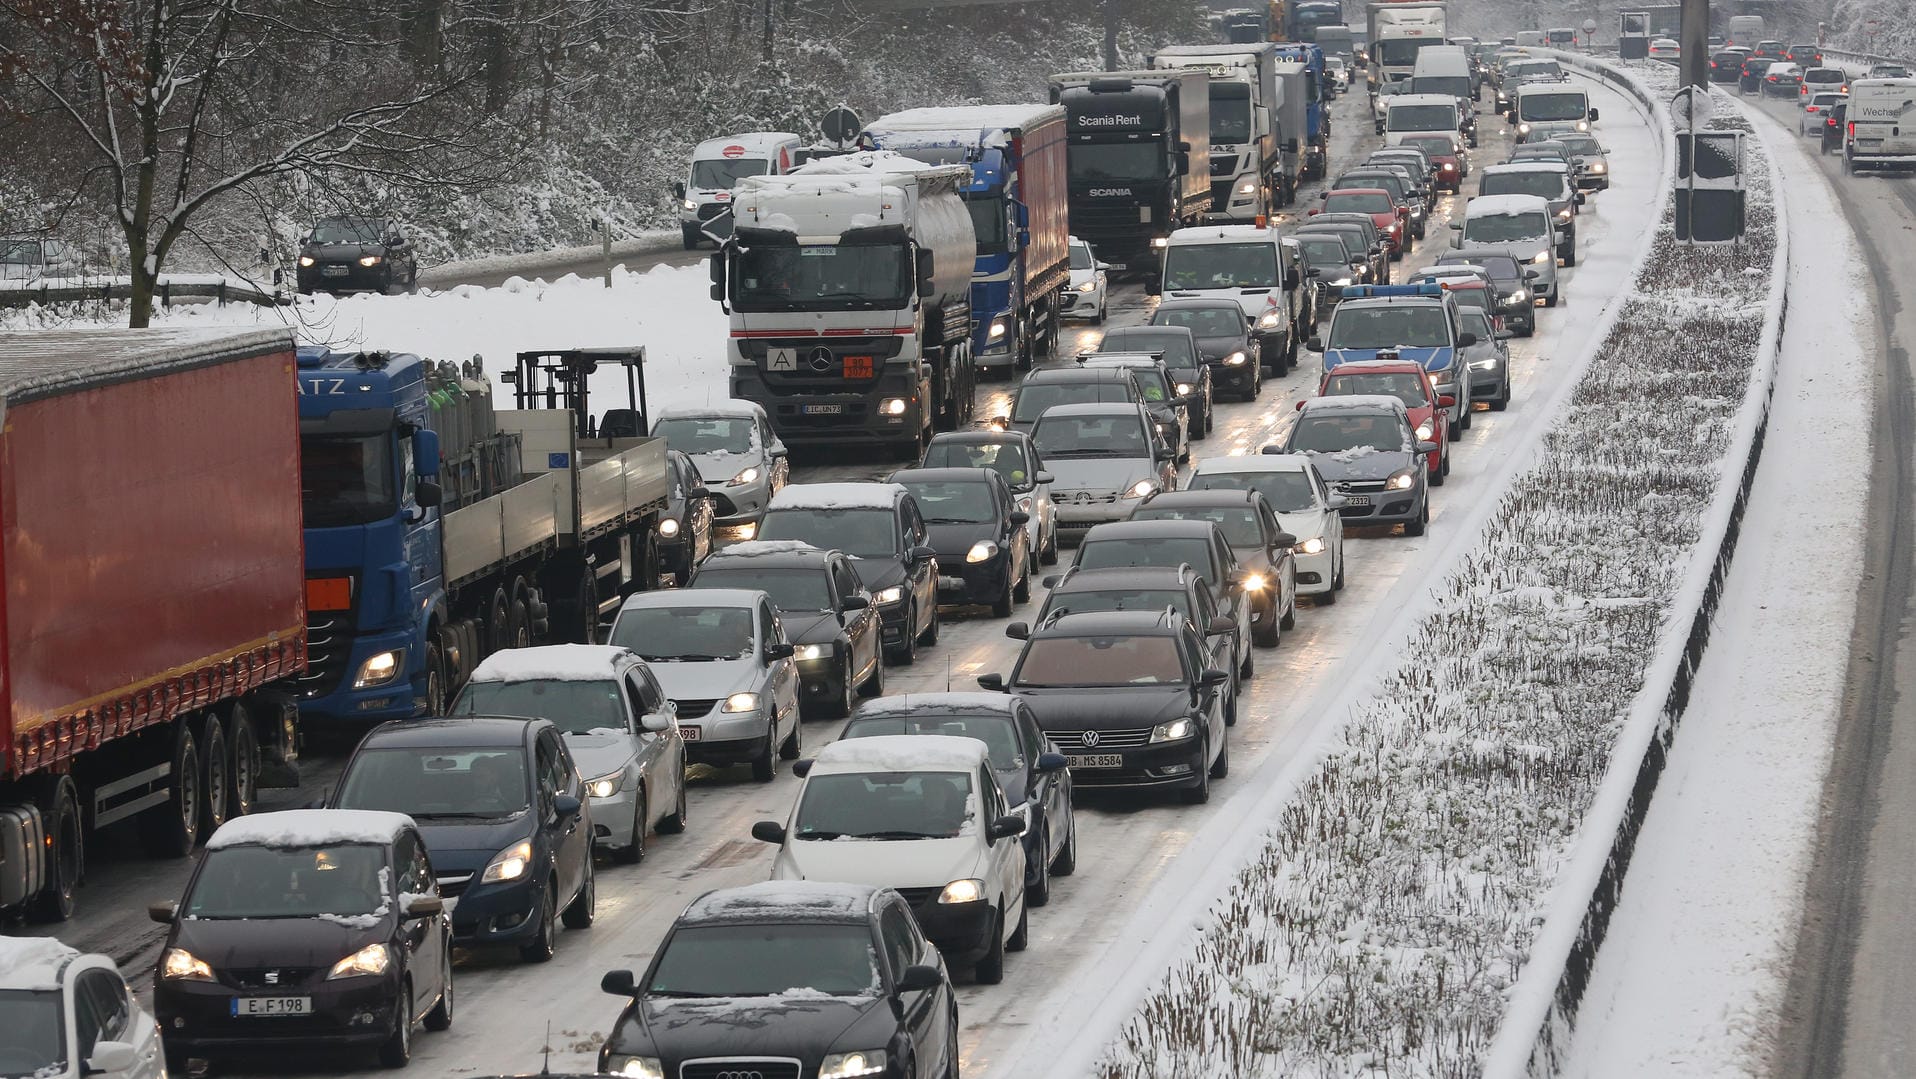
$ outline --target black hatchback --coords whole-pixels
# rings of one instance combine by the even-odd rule
[[[940,604],[990,606],[995,617],[1009,617],[1015,604],[1029,599],[1033,556],[1026,527],[1031,515],[1018,508],[1016,499],[1000,473],[988,468],[917,468],[894,472],[886,482],[899,484],[912,494],[924,521],[928,543],[938,558],[937,594]]]
[[[397,222],[390,217],[367,216],[343,216],[320,219],[302,239],[297,260],[296,280],[299,293],[365,291],[389,293],[399,288],[410,289],[417,283],[417,257]]]

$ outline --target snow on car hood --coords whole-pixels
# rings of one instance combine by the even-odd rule
[[[1407,451],[1381,451],[1364,447],[1333,453],[1311,452],[1311,456],[1323,478],[1328,482],[1355,480],[1384,480],[1397,471],[1410,467],[1414,460],[1414,454]]]
[[[669,699],[717,699],[727,697],[733,693],[755,689],[762,669],[752,659],[711,661],[651,661],[650,668]],[[786,616],[785,625],[791,625],[791,616]]]
[[[716,491],[745,469],[754,466],[764,469],[764,455],[757,448],[743,452],[721,451],[688,455],[706,484]]]
[[[563,736],[566,746],[574,758],[582,779],[592,780],[622,769],[637,753],[637,737],[624,731],[609,729],[596,729],[587,733],[566,732]]]
[[[812,840],[788,839],[776,859],[772,876],[775,880],[806,879],[901,888],[942,887],[953,880],[986,877],[981,839],[974,827],[970,835],[948,838],[916,840]]]
[[[1153,462],[1149,458],[1125,457],[1121,458],[1046,458],[1045,469],[1053,475],[1052,489],[1054,497],[1062,500],[1062,496],[1070,492],[1085,491],[1100,494],[1120,491],[1144,479],[1152,478],[1155,473]]]
[[[1293,513],[1277,513],[1280,529],[1295,536],[1300,544],[1309,539],[1321,536],[1324,531],[1325,516],[1318,509]]]

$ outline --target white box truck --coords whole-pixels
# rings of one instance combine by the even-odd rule
[[[1846,173],[1875,170],[1916,168],[1916,79],[1906,78],[1857,80],[1851,84],[1844,144],[1844,165]]]
[[[1281,141],[1301,138],[1301,131],[1282,130],[1278,118],[1279,86],[1276,73],[1276,44],[1264,42],[1243,45],[1168,46],[1152,56],[1148,65],[1154,69],[1205,71],[1209,74],[1211,170],[1212,201],[1206,220],[1252,222],[1272,209],[1293,203],[1295,171],[1287,175],[1282,167]]]
[[[1447,6],[1440,0],[1413,0],[1413,2],[1373,3],[1368,6],[1370,46],[1370,83],[1373,88],[1386,82],[1397,82],[1411,77],[1418,52],[1426,47],[1446,44]]]

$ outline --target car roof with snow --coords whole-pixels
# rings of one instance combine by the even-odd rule
[[[707,892],[691,902],[680,916],[679,924],[816,922],[841,923],[864,923],[877,896],[889,889],[868,885],[797,880],[761,882]]]
[[[875,698],[861,703],[854,712],[852,723],[862,718],[892,715],[937,709],[953,712],[985,712],[1009,715],[1015,698],[1010,694],[980,691],[948,691],[944,692],[911,693]]]
[[[712,568],[744,564],[761,565],[768,568],[797,566],[822,569],[831,555],[838,553],[835,549],[822,549],[800,540],[755,540],[732,544],[713,552],[700,563],[699,572]],[[702,590],[702,586],[698,585],[695,574],[693,590]]]
[[[621,610],[723,607],[749,607],[769,598],[763,590],[740,588],[703,587],[695,589],[679,588],[658,590],[636,593],[626,599],[621,606]]]
[[[1431,93],[1402,93],[1393,98],[1388,107],[1429,105],[1439,105],[1456,106],[1457,98],[1449,94]]]
[[[1124,382],[1127,376],[1110,367],[1087,366],[1075,364],[1070,366],[1048,367],[1032,371],[1019,383],[1019,390],[1032,384],[1099,382]]]
[[[989,484],[992,477],[998,475],[995,470],[984,467],[938,466],[901,469],[888,477],[888,482],[903,484],[913,482],[936,483],[974,483]]]
[[[685,406],[661,409],[654,418],[654,422],[666,419],[753,418],[765,418],[767,414],[762,406],[754,402],[732,399],[701,406]]]
[[[0,990],[49,990],[58,988],[69,965],[84,954],[51,937],[22,937],[0,936]]]
[[[826,510],[867,509],[891,509],[910,493],[896,484],[872,482],[823,482],[790,485],[781,489],[768,503],[768,511],[787,509]]]
[[[1542,172],[1553,172],[1559,174],[1567,174],[1570,170],[1570,166],[1560,161],[1550,160],[1530,160],[1514,161],[1488,166],[1483,171],[1483,175],[1497,175]]]
[[[1498,195],[1480,195],[1469,200],[1465,206],[1466,217],[1534,213],[1549,214],[1549,201],[1540,196],[1523,194],[1502,194]]]
[[[1227,475],[1246,472],[1304,472],[1310,466],[1309,458],[1300,454],[1261,454],[1214,457],[1206,458],[1198,463],[1191,473],[1193,477],[1208,475]]]
[[[897,735],[850,739],[830,743],[818,751],[806,782],[819,775],[877,770],[894,771],[953,771],[974,772],[986,759],[986,745],[973,738],[938,735]]]
[[[560,644],[500,650],[483,660],[469,678],[475,682],[561,681],[601,681],[614,676],[623,664],[638,661],[638,656],[627,648],[608,645],[576,644]]]
[[[1207,225],[1175,229],[1168,238],[1168,246],[1202,245],[1221,242],[1276,242],[1277,236],[1270,228],[1256,225]]]
[[[1063,120],[1064,110],[1061,105],[1031,104],[939,106],[914,108],[887,114],[867,125],[867,131],[875,133],[881,138],[894,133],[912,133],[926,137],[921,140],[885,140],[896,145],[936,145],[951,141],[954,136],[968,136],[971,143],[977,143],[982,135],[1008,129],[1025,129],[1053,119]]]
[[[404,814],[380,811],[335,809],[296,809],[253,814],[228,820],[207,841],[205,846],[208,851],[237,846],[305,847],[344,844],[387,844],[413,826],[412,818]]]
[[[1408,418],[1407,408],[1400,399],[1394,396],[1373,394],[1369,395],[1344,395],[1306,398],[1300,414],[1309,414],[1325,412],[1358,412],[1362,413],[1389,412]]]

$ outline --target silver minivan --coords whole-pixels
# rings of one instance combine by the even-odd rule
[[[1490,247],[1504,249],[1524,267],[1538,272],[1538,276],[1530,282],[1530,291],[1542,295],[1545,307],[1556,307],[1560,298],[1556,253],[1560,241],[1548,200],[1532,195],[1511,194],[1479,196],[1466,203],[1464,220],[1451,226],[1457,234],[1455,246],[1479,248]]]

